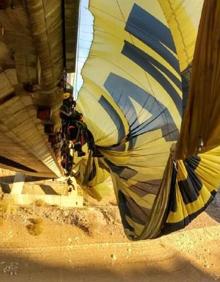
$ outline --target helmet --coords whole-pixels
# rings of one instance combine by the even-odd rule
[[[67,92],[66,91],[63,95],[63,100],[65,100],[71,97],[71,94]]]

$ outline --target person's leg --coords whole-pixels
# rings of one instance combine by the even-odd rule
[[[74,146],[75,151],[77,151],[78,157],[80,157],[85,156],[85,152],[82,151],[82,146],[80,142],[77,142]]]
[[[86,135],[88,147],[88,149],[92,151],[92,156],[95,157],[101,157],[104,156],[100,153],[95,144],[94,138],[91,132],[92,131],[90,131],[87,129]]]
[[[93,151],[95,149],[95,145],[94,138],[91,132],[87,129],[85,132],[85,137],[86,137],[85,139],[87,143],[88,147],[88,149]]]
[[[68,155],[67,162],[67,170],[66,168],[68,175],[70,175],[72,171],[73,161],[73,157],[70,155]]]

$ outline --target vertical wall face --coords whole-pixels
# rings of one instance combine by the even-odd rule
[[[65,34],[64,32],[65,48],[65,67],[67,72],[72,74],[75,70],[76,52],[73,51],[76,50],[77,41],[78,25],[79,4],[79,0],[65,0],[64,3],[63,12],[65,20],[64,24]]]
[[[62,96],[63,90],[60,85],[64,71],[64,65],[67,64],[72,73],[74,70],[74,63],[70,67],[70,61],[73,61],[74,51],[74,47],[71,54],[69,48],[71,41],[70,37],[64,35],[65,30],[76,29],[76,27],[71,26],[73,22],[65,22],[65,10],[68,16],[75,14],[75,22],[78,14],[76,5],[68,12],[69,4],[62,8],[61,1],[57,0],[41,1],[32,1],[18,1],[12,6],[9,1],[5,1],[5,5],[0,6],[0,166],[32,174],[36,174],[54,177],[61,174],[60,168],[52,147],[44,130],[45,122],[52,124],[54,128],[54,133],[59,130],[60,125],[59,116],[59,108],[62,101]],[[42,106],[49,110],[49,115],[44,122],[37,118],[37,110]],[[66,37],[66,46],[63,42]],[[65,58],[68,59],[66,64]]]

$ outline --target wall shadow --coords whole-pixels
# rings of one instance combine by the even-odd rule
[[[3,193],[10,193],[11,192],[11,188],[10,188],[9,184],[5,183],[0,183],[0,187]]]
[[[15,175],[11,175],[9,176],[0,176],[0,183],[6,184],[4,183],[11,184],[16,183],[21,181],[23,181],[18,179],[15,183],[14,181]],[[25,182],[31,182],[47,180],[52,179],[47,177],[29,176],[25,176]]]
[[[49,185],[41,184],[39,185],[44,192],[45,194],[52,195],[60,195]]]

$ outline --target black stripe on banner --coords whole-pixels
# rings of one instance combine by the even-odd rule
[[[199,195],[200,191],[202,187],[202,182],[197,175],[195,171],[196,167],[195,166],[195,161],[196,159],[199,164],[199,157],[191,157],[191,159],[183,161],[188,175],[186,179],[178,182],[178,183],[183,200],[186,205],[195,201],[196,201]]]
[[[138,65],[153,77],[154,77],[157,82],[164,88],[175,104],[181,116],[182,114],[182,100],[175,89],[166,77],[161,73],[162,72],[166,74],[167,76],[169,71],[163,66],[157,62],[151,57],[144,52],[140,49],[132,44],[126,41],[123,48],[122,53],[123,54]],[[161,72],[158,69],[158,67],[161,71]]]
[[[209,199],[205,205],[200,209],[194,213],[188,216],[181,221],[176,223],[166,223],[163,228],[161,232],[161,235],[169,234],[170,233],[176,231],[185,227],[186,226],[195,218],[202,212],[206,209],[213,200],[216,194],[216,191],[213,190]]]
[[[100,96],[102,97],[99,100],[99,102],[111,119],[112,119],[118,130],[118,143],[124,138],[126,134],[125,129],[123,123],[120,118],[120,117],[116,111],[112,106],[107,100],[104,96]]]
[[[177,59],[174,55],[170,50],[171,50],[176,54],[176,50],[172,35],[170,31],[167,26],[166,26],[161,22],[142,8],[135,3],[128,18],[125,29],[127,31],[131,34],[136,37],[155,51],[160,55],[178,72],[180,72],[179,64]]]
[[[110,73],[104,85],[106,89],[110,94],[113,98],[116,104],[120,107],[126,118],[130,126],[130,132],[128,137],[133,138],[146,132],[152,131],[157,129],[161,129],[163,136],[166,141],[176,141],[180,132],[174,122],[174,121],[167,108],[162,104],[154,97],[130,81],[124,78],[113,73]],[[153,115],[144,121],[140,124],[138,120],[138,114],[133,104],[132,100],[136,101],[143,109],[145,109]]]

